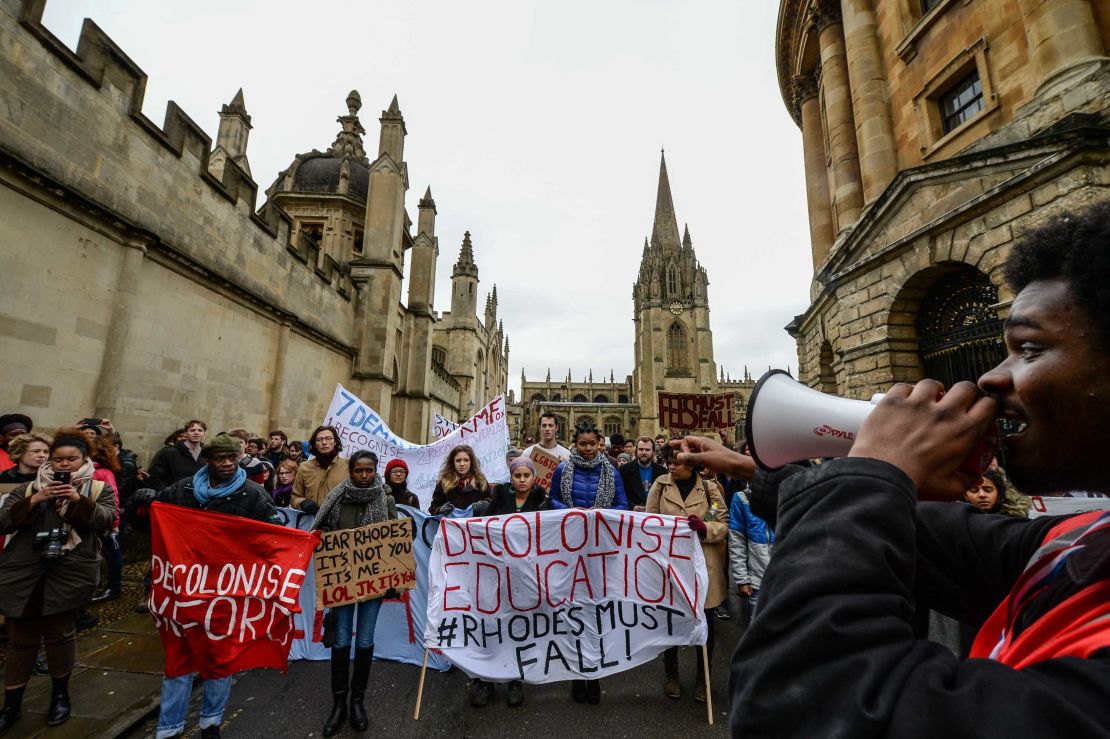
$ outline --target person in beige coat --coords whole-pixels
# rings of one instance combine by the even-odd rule
[[[664,461],[670,472],[658,478],[651,487],[645,508],[647,512],[687,518],[701,541],[708,574],[708,584],[704,608],[708,631],[706,647],[711,660],[713,653],[716,623],[715,609],[727,598],[726,551],[728,532],[728,509],[721,490],[715,481],[701,479],[694,468],[678,461],[677,452],[666,445],[664,449]],[[681,698],[681,687],[678,675],[678,647],[672,647],[664,651],[663,659],[665,672],[664,691],[668,698]],[[706,702],[706,686],[703,660],[699,658],[697,662],[697,675],[694,699],[698,702]]]
[[[294,481],[291,498],[291,506],[311,515],[315,515],[328,494],[337,486],[348,479],[347,463],[343,460],[337,460],[342,444],[336,429],[329,426],[320,426],[315,429],[309,441],[309,447],[314,457],[299,465]]]

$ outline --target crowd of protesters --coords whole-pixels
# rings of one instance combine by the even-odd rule
[[[974,475],[962,464],[1000,416],[1021,422],[1005,444],[1014,483],[1030,491],[1105,491],[1100,432],[1110,394],[1110,298],[1103,287],[1110,271],[1102,246],[1110,235],[1110,205],[1041,228],[1015,249],[1005,271],[1016,294],[1006,328],[1007,359],[979,380],[944,389],[934,381],[894,386],[866,420],[847,458],[804,460],[776,471],[759,470],[747,452],[698,437],[607,438],[593,425],[578,425],[562,447],[556,417],[543,415],[536,444],[507,454],[508,483],[490,483],[473,448],[459,444],[446,456],[427,507],[432,515],[487,516],[570,508],[632,510],[677,517],[699,538],[706,570],[707,660],[698,659],[693,699],[705,703],[718,619],[727,616],[729,595],[747,600],[750,624],[733,660],[731,725],[735,734],[805,736],[1104,735],[1110,723],[1110,597],[1110,513],[1026,519],[1029,505],[997,463]],[[314,528],[325,531],[353,529],[397,517],[397,505],[420,507],[404,460],[392,459],[379,476],[377,455],[359,450],[345,458],[338,430],[321,425],[302,443],[277,430],[264,437],[237,428],[206,441],[207,424],[194,419],[169,435],[144,472],[108,419],[86,418],[44,435],[25,414],[0,415],[0,525],[0,606],[8,641],[0,735],[21,719],[23,696],[42,650],[51,684],[45,722],[54,727],[70,718],[69,680],[84,606],[120,597],[125,517],[157,501],[279,524],[278,506],[292,506],[314,517]],[[366,701],[379,599],[333,608],[324,620],[324,643],[331,648],[332,707],[323,724],[324,737],[369,726]],[[194,676],[164,678],[157,739],[182,736]],[[231,687],[231,677],[204,681],[201,737],[217,737]],[[677,646],[662,653],[663,694],[681,698]],[[601,701],[600,680],[573,680],[572,700],[595,705]],[[547,489],[539,485],[532,453],[538,449],[559,459]],[[471,706],[487,706],[497,687],[477,678],[467,686]],[[508,682],[505,702],[514,708],[525,701],[521,681]],[[108,568],[105,587],[99,590],[101,558]]]

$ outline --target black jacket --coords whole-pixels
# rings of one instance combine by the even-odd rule
[[[183,441],[171,446],[160,449],[155,455],[148,470],[149,477],[146,481],[146,487],[155,490],[162,490],[183,479],[190,479],[205,463],[202,454],[195,460]]]
[[[533,487],[523,506],[518,512],[515,501],[515,490],[508,484],[494,486],[492,502],[484,515],[497,515],[541,511],[549,509],[548,497],[545,491],[537,485]]]
[[[639,472],[639,463],[635,459],[618,468],[621,477],[626,497],[630,506],[642,506],[646,504],[647,495],[643,488]],[[667,468],[653,460],[651,464],[651,476],[649,487],[659,477],[668,473]]]
[[[134,452],[128,449],[121,449],[119,453],[120,470],[116,475],[119,499],[122,506],[127,501],[135,490],[138,464],[137,457]]]
[[[154,495],[148,497],[156,501],[185,507],[217,512],[251,519],[267,523],[282,525],[283,519],[273,505],[270,496],[261,485],[247,480],[242,488],[228,496],[220,498],[214,498],[203,507],[194,496],[193,481],[191,477],[173,484]],[[141,496],[137,494],[134,497],[138,502]]]
[[[1110,649],[1101,650],[1089,659],[1048,659],[1018,671],[989,659],[958,659],[942,645],[914,637],[914,612],[928,607],[978,627],[1008,593],[1049,530],[1061,517],[1023,519],[979,514],[971,506],[942,503],[917,503],[913,482],[894,466],[872,459],[841,459],[789,476],[790,469],[770,480],[779,483],[777,522],[767,507],[775,484],[761,473],[753,480],[753,508],[758,515],[771,514],[777,536],[775,554],[763,580],[758,611],[733,658],[730,683],[732,734],[739,736],[897,737],[902,738],[1032,736],[1110,737]]]

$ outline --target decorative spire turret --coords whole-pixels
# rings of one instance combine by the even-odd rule
[[[452,276],[466,275],[474,277],[478,277],[478,269],[474,260],[473,249],[470,231],[465,231],[458,260],[454,266]]]
[[[357,115],[362,106],[362,102],[358,90],[352,90],[345,100],[348,110],[348,115],[338,117],[337,122],[341,123],[341,128],[335,140],[328,150],[328,154],[338,158],[354,158],[365,166],[369,166],[369,161],[363,145],[363,136],[366,132]]]
[[[684,224],[684,233],[682,243],[683,247],[688,250],[692,249],[692,242],[689,231],[688,224]]]

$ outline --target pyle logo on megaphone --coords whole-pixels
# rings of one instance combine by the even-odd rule
[[[750,450],[757,463],[765,469],[776,469],[786,464],[812,458],[845,456],[854,442],[860,426],[882,396],[877,394],[869,401],[851,400],[819,392],[797,382],[783,370],[771,370],[760,379],[749,401],[745,430]]]
[[[850,431],[833,428],[827,424],[813,429],[813,433],[819,437],[829,435],[835,437],[853,440],[855,439],[855,433]]]

